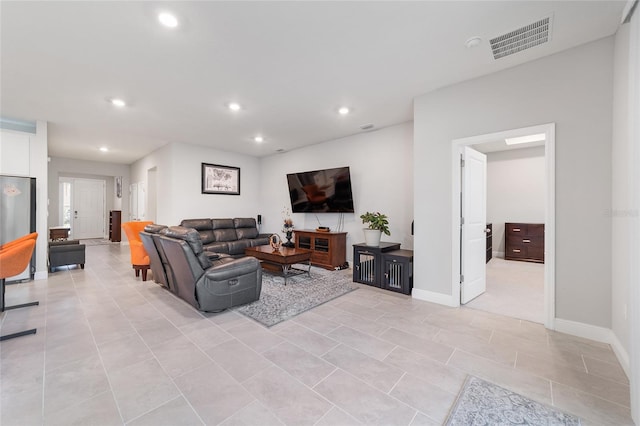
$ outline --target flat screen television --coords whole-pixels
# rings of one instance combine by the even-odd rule
[[[336,168],[287,174],[287,178],[292,209],[293,213],[309,213],[332,212],[341,213],[354,212],[352,190],[349,167]]]

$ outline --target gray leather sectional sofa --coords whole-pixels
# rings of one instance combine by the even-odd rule
[[[217,312],[227,308],[248,303],[259,299],[261,291],[262,273],[259,261],[253,257],[235,258],[226,254],[222,254],[205,251],[198,231],[180,226],[167,227],[153,224],[148,226],[140,234],[144,246],[150,257],[150,264],[154,280],[199,310],[209,312]]]
[[[211,252],[228,254],[234,257],[244,257],[245,248],[269,244],[269,238],[270,234],[260,234],[257,228],[256,222],[254,218],[230,218],[228,219],[186,219],[181,222],[181,226],[194,229],[198,231],[205,250]]]

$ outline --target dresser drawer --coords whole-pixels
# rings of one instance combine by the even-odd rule
[[[544,246],[544,240],[542,237],[524,236],[507,236],[507,242],[508,246],[521,247]]]
[[[524,247],[517,247],[511,246],[506,249],[505,254],[505,258],[508,259],[510,258],[525,259],[529,256],[527,255],[528,249]]]
[[[526,224],[512,223],[506,223],[505,226],[505,233],[507,236],[518,235],[525,235],[529,234],[527,229],[528,225]]]

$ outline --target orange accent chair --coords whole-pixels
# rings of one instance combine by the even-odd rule
[[[12,241],[6,243],[0,246],[0,251],[4,250],[27,240],[33,239],[35,241],[37,238],[38,234],[37,232],[33,232],[33,233],[20,237]]]
[[[36,246],[37,232],[29,235],[10,242],[3,245],[0,249],[0,312],[7,310],[30,306],[39,305],[38,301],[17,305],[9,306],[5,306],[5,279],[16,275],[23,271],[29,264]],[[36,333],[36,328],[24,331],[13,333],[8,335],[0,336],[0,341],[22,336]]]
[[[150,267],[150,258],[144,247],[141,239],[139,233],[144,230],[145,226],[154,223],[151,221],[133,221],[131,222],[126,222],[121,225],[122,229],[125,231],[130,247],[131,261],[136,277],[140,277],[140,271],[142,271],[142,280],[147,281],[147,272]]]

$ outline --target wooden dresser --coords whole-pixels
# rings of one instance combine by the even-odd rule
[[[505,223],[505,260],[515,260],[544,263],[544,224],[520,223]]]

